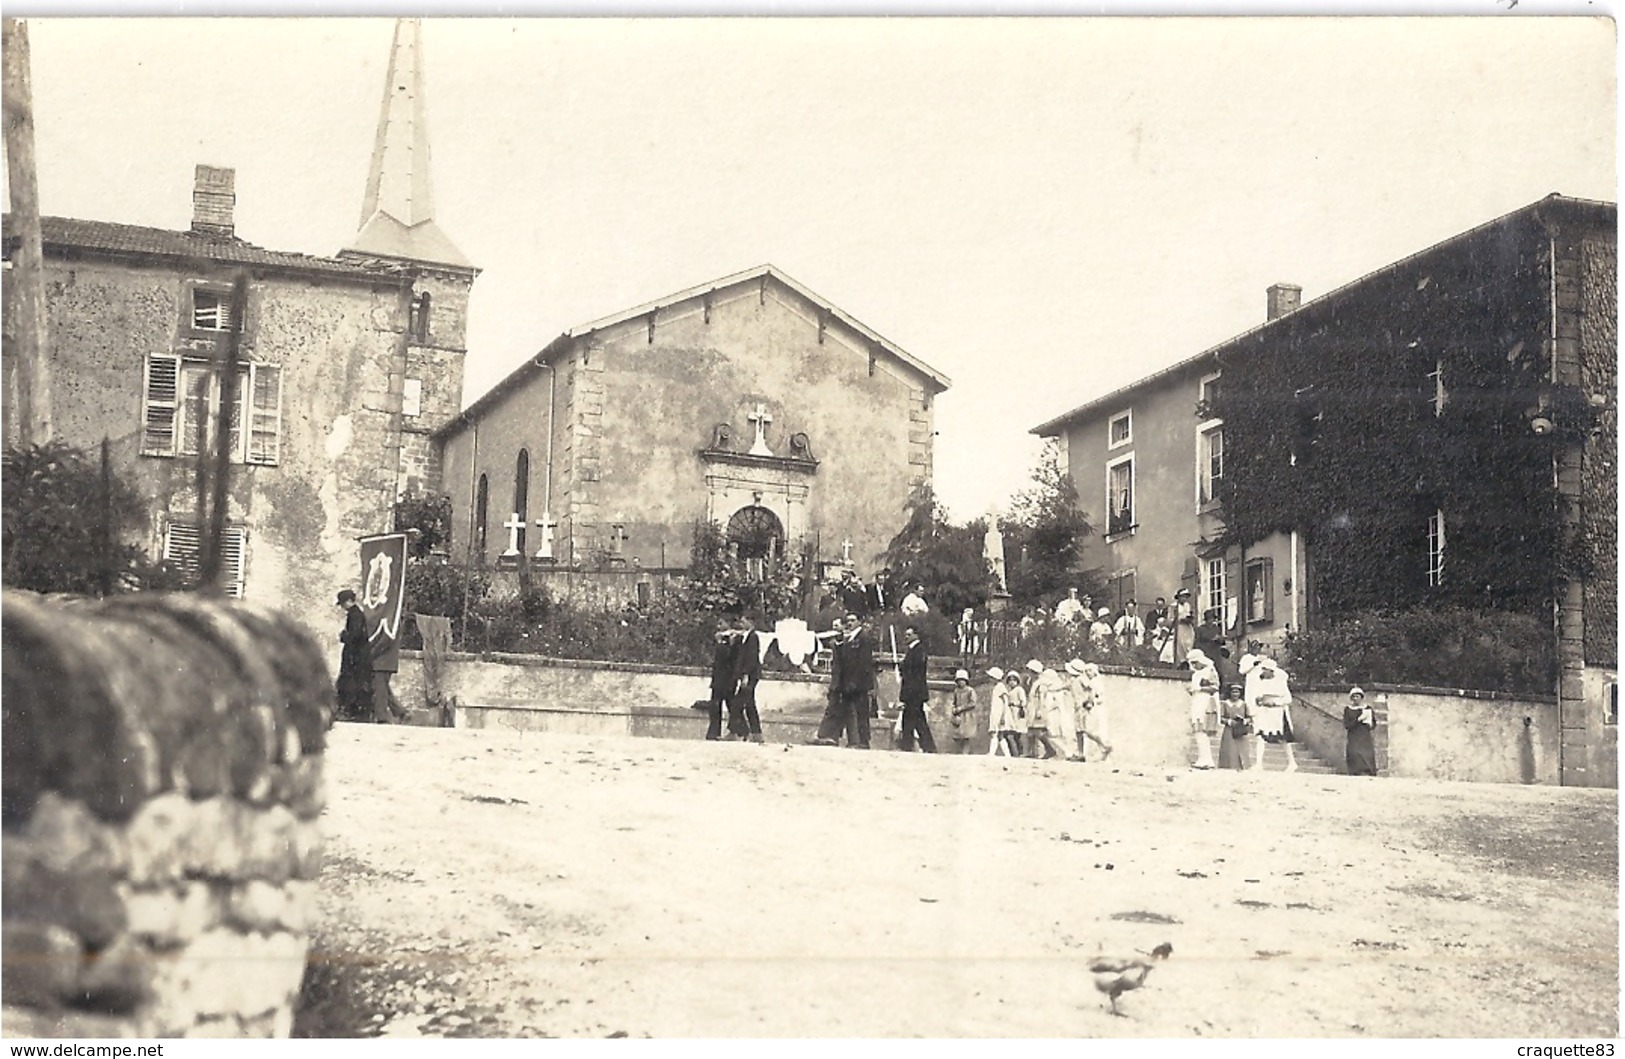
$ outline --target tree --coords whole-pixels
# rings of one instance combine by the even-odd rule
[[[883,553],[883,561],[893,572],[894,585],[924,584],[928,598],[940,613],[951,616],[986,603],[994,587],[992,575],[982,549],[986,523],[980,519],[962,526],[952,524],[929,484],[923,482],[913,490],[905,506],[905,522]]]
[[[419,491],[414,487],[403,494],[394,505],[394,531],[409,533],[408,546],[410,557],[419,559],[425,558],[444,545],[449,545],[451,537],[452,507],[451,498],[446,495]],[[410,534],[413,529],[419,531],[415,537]]]
[[[1047,439],[1033,472],[1031,486],[1011,498],[1009,516],[1000,523],[1005,536],[1007,554],[1018,556],[1018,561],[1007,564],[1008,589],[1016,603],[1031,603],[1074,586],[1085,594],[1099,595],[1104,585],[1098,568],[1086,569],[1083,564],[1083,546],[1094,530],[1079,504],[1077,490],[1071,478],[1060,466],[1059,445],[1055,439]]]
[[[102,461],[60,440],[44,444],[6,449],[3,461],[3,522],[1,529],[5,586],[35,591],[101,595],[152,588],[178,587],[180,578],[164,567],[151,561],[143,548],[126,540],[126,535],[138,533],[146,523],[146,506],[139,492]]]

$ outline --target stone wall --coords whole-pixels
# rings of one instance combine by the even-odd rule
[[[293,622],[262,608],[183,595],[145,595],[96,604],[55,602],[10,591],[3,598],[3,854],[3,935],[0,944],[7,1036],[58,1037],[287,1036],[302,978],[321,852],[322,751],[333,703],[321,651]]]
[[[459,700],[456,723],[461,726],[501,726],[527,730],[701,738],[705,714],[687,709],[709,695],[708,669],[541,658],[537,656],[452,654],[448,659],[445,690]],[[1557,705],[1550,699],[1518,699],[1485,693],[1370,684],[1368,696],[1387,695],[1387,708],[1379,707],[1375,741],[1381,775],[1442,780],[1555,785],[1559,783]],[[1112,668],[1103,674],[1112,765],[1181,768],[1192,760],[1184,675],[1168,671]],[[827,702],[828,675],[770,674],[758,685],[758,705],[768,738],[793,741],[809,737]],[[1293,717],[1299,740],[1313,755],[1340,769],[1345,761],[1346,743],[1342,712],[1346,688],[1296,688]],[[418,652],[405,652],[394,686],[404,704],[417,710],[427,707]],[[947,707],[952,684],[933,679],[927,717],[940,748],[951,749]],[[971,750],[986,752],[989,685],[978,675],[978,728]],[[883,705],[895,702],[897,683],[888,664],[879,671],[878,696]],[[873,746],[890,746],[889,732],[875,730]]]
[[[1585,585],[1584,657],[1587,664],[1608,669],[1618,668],[1617,617],[1618,595],[1618,417],[1617,246],[1613,239],[1591,238],[1580,244],[1580,347],[1582,382],[1585,393],[1604,395],[1611,399],[1598,413],[1597,431],[1585,447],[1582,468],[1582,526],[1593,567]]]

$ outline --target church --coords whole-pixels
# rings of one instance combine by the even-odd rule
[[[500,565],[523,556],[540,569],[674,571],[687,566],[695,522],[712,521],[725,531],[733,553],[750,565],[789,560],[809,572],[834,564],[869,572],[904,521],[910,491],[932,480],[934,401],[950,384],[946,377],[772,265],[713,280],[569,329],[547,344],[438,433],[443,489],[454,501],[453,561]]]

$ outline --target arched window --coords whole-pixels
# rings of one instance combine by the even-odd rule
[[[478,479],[475,503],[475,521],[473,538],[478,557],[483,561],[487,555],[487,536],[489,489],[488,476],[482,473]]]
[[[520,552],[524,552],[526,547],[526,527],[528,523],[528,488],[530,468],[528,450],[520,449],[516,462],[513,511],[517,514],[521,525],[517,537],[517,546]]]

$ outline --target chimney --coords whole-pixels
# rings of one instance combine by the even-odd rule
[[[1272,321],[1297,309],[1301,302],[1302,287],[1293,284],[1277,283],[1267,288],[1267,321]]]
[[[194,212],[191,227],[192,233],[219,238],[231,238],[234,234],[233,216],[235,199],[234,188],[234,169],[220,168],[200,164],[196,166],[193,199]]]

